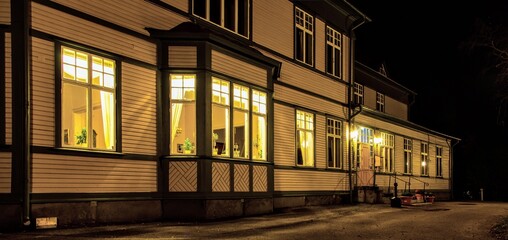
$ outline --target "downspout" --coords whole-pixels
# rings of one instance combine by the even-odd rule
[[[354,73],[354,50],[353,31],[360,26],[366,22],[368,17],[358,11],[361,15],[363,17],[355,21],[350,25],[348,31],[348,35],[350,38],[349,54],[348,56],[349,58],[348,63],[350,64],[349,71],[348,99],[348,116],[347,120],[348,124],[348,131],[351,132],[352,122],[353,117],[354,117],[362,111],[361,104],[359,111],[355,113],[351,112],[355,109],[352,109],[352,94],[354,79],[353,77]],[[353,157],[352,153],[351,138],[349,133],[348,135],[348,160],[349,194],[349,202],[353,204],[353,194],[352,171],[352,157]],[[345,1],[349,5],[356,10],[352,5]],[[348,18],[352,16],[349,14]]]
[[[13,130],[12,139],[13,193],[18,197],[22,198],[22,221],[24,226],[30,226],[30,199],[31,179],[30,138],[31,134],[30,129],[30,67],[29,63],[30,37],[29,31],[31,27],[31,7],[30,0],[11,0],[10,3],[12,35],[12,41],[11,45],[12,51],[12,105],[13,110],[12,117],[12,128]]]

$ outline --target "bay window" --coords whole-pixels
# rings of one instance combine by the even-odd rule
[[[253,147],[253,159],[260,160],[266,160],[267,138],[267,97],[266,93],[257,90],[253,90],[252,111],[252,116],[253,120],[252,124],[253,142],[252,149]]]
[[[84,148],[85,149],[116,150],[116,97],[115,90],[117,78],[116,69],[116,62],[117,61],[83,51],[63,46],[62,45],[61,50],[61,143],[62,147]]]
[[[195,98],[196,76],[189,74],[170,74],[170,81],[171,88],[170,93],[170,117],[171,121],[170,128],[170,140],[171,144],[170,148],[171,154],[184,154],[188,155],[190,154],[194,155],[196,152],[196,108]]]
[[[230,85],[229,81],[224,80],[213,77],[212,80],[212,134],[213,142],[212,146],[214,150],[212,155],[229,156],[230,130],[230,110]]]

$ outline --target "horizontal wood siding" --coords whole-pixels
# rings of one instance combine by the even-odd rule
[[[326,38],[325,23],[319,19],[315,19],[315,67],[322,72],[325,72],[325,54]]]
[[[7,152],[1,152],[0,155],[0,193],[11,193],[11,186],[12,166],[11,153]]]
[[[233,77],[237,78],[256,85],[264,87],[267,87],[267,77],[268,72],[267,70],[253,65],[220,52],[212,50],[212,68],[213,70],[224,74]]]
[[[404,173],[404,137],[397,135],[395,135],[395,144],[394,148],[395,164],[395,172],[400,173]]]
[[[118,192],[157,192],[157,161],[145,161],[121,159],[95,158],[59,155],[33,154],[32,159],[33,163],[32,168],[32,193],[95,193]]]
[[[162,2],[164,2],[185,12],[188,12],[189,8],[189,1],[183,0],[162,0]]]
[[[406,120],[408,119],[407,115],[408,111],[407,105],[394,99],[389,97],[390,96],[385,96],[385,113],[390,115],[401,119]]]
[[[156,45],[132,36],[79,18],[63,12],[32,2],[32,27],[37,30],[51,34],[74,41],[135,59],[154,65],[156,64]],[[94,2],[103,2],[101,1],[91,1]]]
[[[12,55],[11,46],[11,33],[5,33],[5,141],[7,145],[12,144],[12,70],[11,68],[12,62],[11,53]]]
[[[442,167],[442,177],[447,179],[450,178],[450,148],[446,147],[443,147]]]
[[[274,190],[277,191],[341,191],[349,189],[347,173],[343,173],[327,171],[317,171],[281,169],[275,169],[274,174]]]
[[[289,1],[257,0],[253,2],[253,8],[252,25],[253,29],[252,38],[254,42],[275,51],[288,57],[293,58],[294,35],[293,4]]]
[[[197,47],[195,46],[169,46],[168,49],[169,54],[168,58],[169,66],[171,67],[194,68],[198,67],[197,66]]]
[[[364,105],[369,108],[375,110],[376,108],[376,91],[373,89],[364,86]]]
[[[350,68],[351,66],[350,61],[354,58],[350,58],[350,55],[353,50],[350,49],[350,39],[348,36],[344,35],[342,35],[342,49],[343,69],[342,73],[343,73],[342,79],[343,79],[348,82],[350,82]]]
[[[274,164],[277,165],[294,166],[296,165],[295,146],[295,118],[296,120],[295,111],[293,108],[278,104],[274,104],[274,132],[276,133],[274,136]]]
[[[341,105],[336,104],[315,96],[309,95],[287,87],[276,84],[274,86],[275,91],[274,96],[275,99],[299,106],[303,107],[342,118],[346,118],[347,114],[347,109]]]
[[[326,151],[326,120],[325,116],[321,115],[316,115],[315,124],[316,122],[315,131],[315,155],[316,159],[315,160],[315,166],[318,168],[326,168],[327,166]]]
[[[32,38],[32,87],[31,91],[32,117],[31,127],[32,133],[32,144],[36,146],[40,146],[55,147],[55,91],[54,87],[55,85],[54,46],[53,42],[48,41],[36,38]]]
[[[0,24],[10,24],[11,20],[10,19],[10,0],[0,0]]]
[[[123,152],[156,155],[156,144],[157,140],[156,136],[156,71],[125,63],[122,63],[122,146]]]
[[[143,0],[131,0],[127,1],[123,0],[93,1],[71,0],[53,0],[53,1],[107,21],[127,28],[143,34],[148,35],[148,32],[144,29],[147,27],[161,29],[170,29],[182,22],[189,21],[184,17],[174,13]],[[175,2],[183,2],[179,5],[187,4],[187,1],[183,1],[172,1]]]

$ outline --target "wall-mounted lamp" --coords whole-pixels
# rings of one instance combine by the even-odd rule
[[[380,144],[382,140],[381,138],[375,137],[374,140],[375,145],[376,144]]]
[[[356,130],[354,130],[350,132],[350,138],[353,139],[357,139],[358,135],[358,131]]]

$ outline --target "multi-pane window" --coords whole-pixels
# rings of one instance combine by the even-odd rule
[[[329,168],[343,168],[342,158],[341,129],[341,122],[337,120],[331,119],[327,119],[327,159]]]
[[[353,99],[355,104],[363,104],[364,102],[364,86],[360,84],[356,83],[354,83],[354,99]]]
[[[428,164],[429,164],[428,154],[429,152],[428,143],[421,142],[421,175],[426,176],[430,175],[429,174],[429,168]]]
[[[376,110],[381,112],[385,112],[385,95],[378,92],[376,94]]]
[[[249,25],[249,0],[193,0],[193,14],[200,17],[221,27],[246,37],[248,37]]]
[[[195,95],[196,89],[196,75],[187,74],[189,75],[181,74],[170,74],[170,81],[171,88],[170,93],[170,102],[171,106],[170,113],[171,124],[170,133],[171,138],[170,143],[171,154],[196,154],[196,99]]]
[[[333,75],[337,77],[341,77],[342,65],[341,37],[341,33],[327,26],[326,47],[326,72]]]
[[[311,113],[298,110],[296,112],[296,137],[297,159],[297,166],[314,166],[314,115]]]
[[[380,153],[381,161],[381,171],[384,172],[393,172],[394,168],[394,135],[386,133],[381,133]]]
[[[66,47],[61,47],[61,142],[63,147],[71,147],[91,149],[112,150],[116,150],[116,97],[115,90],[117,78],[116,71],[116,61],[86,52]]]
[[[404,138],[404,173],[407,174],[412,174],[412,141],[413,140]]]
[[[247,86],[235,83],[233,84],[226,80],[212,77],[212,155],[215,156],[239,158],[247,159],[251,158],[255,160],[267,160],[267,94],[261,91],[252,89]],[[233,105],[229,104],[232,99]],[[232,116],[229,115],[232,111]]]
[[[438,177],[442,177],[442,160],[443,148],[440,146],[436,146],[436,176]]]
[[[311,15],[298,8],[295,8],[295,58],[300,61],[310,65],[314,64],[313,63],[313,24],[314,20]]]

